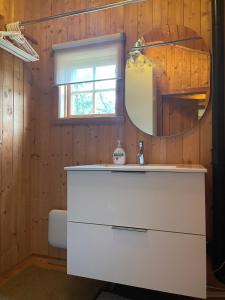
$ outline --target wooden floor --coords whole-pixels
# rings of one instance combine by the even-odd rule
[[[23,262],[18,265],[12,270],[5,273],[0,276],[0,287],[5,284],[15,276],[30,266],[34,266],[43,268],[51,270],[55,270],[66,271],[66,260],[56,260],[46,257],[32,256]],[[207,299],[214,300],[218,300],[225,299],[225,285],[217,281],[212,272],[208,272],[208,295]],[[167,294],[163,294],[162,299],[177,299],[181,300],[182,299],[193,299],[193,298],[171,295],[168,294],[168,298],[167,298]],[[148,296],[141,297],[136,298],[139,300],[152,299],[161,299],[156,293],[156,297]],[[102,282],[102,287],[106,286]],[[79,299],[79,295],[77,295],[77,299]],[[91,299],[87,296],[87,300]],[[124,290],[122,287],[122,291]],[[88,290],[88,285],[87,288]],[[126,291],[126,286],[125,289]]]
[[[31,256],[11,270],[5,273],[0,275],[0,286],[4,285],[5,283],[21,272],[27,268],[31,266],[35,266],[44,268],[48,269],[65,271],[66,273],[66,261],[64,260],[56,260],[45,257],[33,256]]]

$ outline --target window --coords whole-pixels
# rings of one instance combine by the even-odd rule
[[[58,117],[61,119],[90,118],[101,117],[113,117],[121,115],[121,103],[123,99],[123,91],[122,87],[124,68],[123,58],[124,48],[124,34],[115,34],[112,35],[82,40],[70,43],[61,44],[53,46],[54,52],[54,64],[55,62],[54,78],[55,84],[58,88]]]

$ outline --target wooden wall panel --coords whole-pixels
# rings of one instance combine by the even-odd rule
[[[178,45],[168,46],[145,49],[144,54],[152,61],[154,70],[154,79],[157,91],[156,95],[158,104],[157,113],[158,122],[157,123],[157,131],[158,135],[171,135],[186,131],[186,129],[192,128],[198,120],[196,103],[184,101],[182,103],[174,98],[169,96],[174,93],[181,94],[185,92],[208,92],[210,85],[210,54],[209,50],[202,51],[187,47]],[[154,31],[154,35],[159,36],[160,32],[156,29]],[[177,39],[179,37],[170,37],[173,39]],[[207,98],[205,105],[209,104]],[[202,43],[198,46],[202,47]],[[151,32],[148,35],[150,38]],[[170,26],[170,33],[172,28]]]
[[[2,85],[0,88],[0,93],[2,93],[3,119],[3,139],[0,148],[0,162],[1,186],[0,209],[1,214],[0,227],[0,272],[3,272],[22,260],[30,254],[30,211],[29,207],[30,195],[30,163],[29,165],[30,157],[28,146],[30,143],[30,137],[27,133],[28,119],[27,114],[30,114],[27,107],[28,103],[25,98],[25,94],[27,95],[31,89],[30,84],[26,84],[24,80],[24,72],[23,63],[4,51],[0,52]],[[32,75],[29,72],[29,77]]]
[[[159,48],[159,47],[147,49],[145,51],[145,55],[150,58],[153,63],[155,71],[155,78],[160,93],[168,94],[174,92],[181,92],[185,90],[192,89],[198,89],[205,88],[210,86],[210,52],[201,51],[177,45],[176,46],[172,46],[166,46]]]
[[[139,131],[127,118],[123,125],[71,126],[55,126],[51,119],[51,113],[54,108],[53,85],[53,67],[52,44],[106,34],[124,31],[127,37],[127,52],[139,35],[147,33],[153,28],[169,23],[183,25],[190,27],[205,38],[206,42],[210,45],[211,29],[211,23],[210,0],[146,0],[145,3],[137,4],[102,12],[79,16],[27,27],[26,31],[34,36],[38,43],[37,48],[40,55],[40,62],[30,65],[35,83],[33,87],[34,94],[32,104],[33,136],[32,151],[32,180],[31,184],[32,194],[31,198],[32,216],[32,252],[45,255],[64,257],[64,253],[48,246],[47,237],[48,215],[49,211],[54,208],[66,209],[66,175],[62,168],[66,165],[96,163],[111,163],[112,152],[116,144],[116,140],[120,138],[127,151],[128,163],[136,163],[136,145],[138,139],[143,139],[145,144],[145,151],[146,163],[200,163],[206,166],[209,170],[207,177],[207,226],[208,238],[211,238],[211,215],[210,211],[211,203],[211,112],[209,108],[199,125],[192,130],[183,135],[170,138],[151,137]],[[99,1],[89,0],[85,1],[63,0],[37,0],[33,2],[25,0],[25,18],[28,19],[101,4],[110,3],[110,0]]]
[[[0,103],[2,107],[2,127],[3,131],[2,142],[0,145],[0,273],[4,272],[25,258],[30,255],[30,159],[29,146],[31,141],[29,132],[30,124],[30,114],[29,107],[31,87],[31,74],[29,70],[25,70],[23,62],[4,51],[0,49]],[[14,13],[13,10],[14,5],[13,1],[1,1],[0,14],[4,15],[4,22],[11,22]]]

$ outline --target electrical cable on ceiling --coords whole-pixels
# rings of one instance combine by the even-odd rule
[[[225,263],[225,260],[217,269],[213,270],[213,273],[217,273],[219,271],[224,267]]]

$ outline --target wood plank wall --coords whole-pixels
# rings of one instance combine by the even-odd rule
[[[210,86],[210,53],[206,51],[198,51],[198,50],[178,45],[151,48],[145,50],[145,55],[148,56],[153,63],[155,72],[154,73],[159,91],[159,93],[165,93],[163,94],[187,90],[196,89],[196,93],[198,89],[205,88]]]
[[[35,86],[33,90],[34,97],[31,103],[33,125],[32,130],[32,163],[31,192],[32,252],[49,256],[63,257],[64,253],[49,247],[47,242],[48,214],[52,208],[66,209],[66,177],[63,167],[67,165],[102,163],[111,163],[112,153],[117,139],[121,139],[127,153],[128,163],[136,163],[136,144],[139,139],[143,139],[145,144],[145,153],[146,163],[200,163],[209,169],[206,180],[207,212],[207,226],[208,238],[211,237],[211,113],[210,106],[201,123],[186,134],[170,138],[151,137],[139,131],[126,117],[125,125],[59,126],[54,125],[51,120],[52,112],[55,108],[53,98],[53,67],[52,44],[119,32],[125,32],[127,37],[127,49],[129,49],[139,35],[148,33],[152,28],[166,24],[180,24],[191,28],[203,36],[207,44],[211,46],[211,11],[210,0],[146,0],[145,3],[137,4],[122,8],[69,18],[27,27],[26,31],[37,40],[37,50],[40,55],[40,62],[29,65],[32,70]],[[23,3],[25,10],[25,19],[32,19],[52,14],[60,13],[74,9],[79,9],[113,2],[109,0],[38,0],[34,1],[26,0],[19,0]]]
[[[152,61],[154,68],[154,80],[156,84],[157,91],[156,95],[157,99],[157,135],[162,135],[167,136],[183,132],[193,127],[198,121],[198,104],[194,101],[181,100],[181,98],[172,99],[170,94],[177,93],[177,94],[198,92],[208,92],[210,85],[210,70],[211,60],[209,50],[200,51],[201,44],[194,49],[188,47],[193,47],[190,44],[186,46],[175,45],[171,45],[146,49],[144,53]],[[208,99],[200,104],[202,105],[208,105]],[[175,41],[176,37],[173,38]]]
[[[0,273],[4,272],[25,258],[30,255],[30,185],[29,187],[30,171],[29,165],[30,157],[29,153],[30,137],[30,114],[29,109],[30,105],[31,79],[32,74],[23,64],[20,60],[0,49],[0,102],[2,114],[0,118],[2,122],[2,142],[0,145]],[[1,1],[0,10],[0,15],[4,16],[2,23],[11,22],[13,14],[13,2],[7,0]]]

